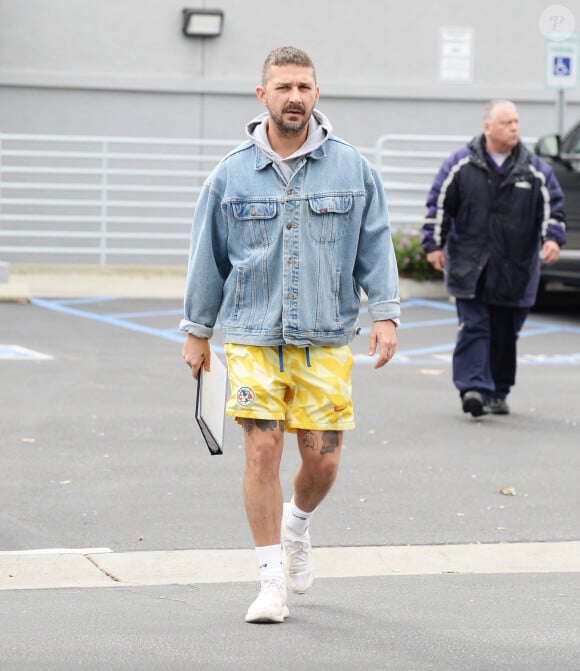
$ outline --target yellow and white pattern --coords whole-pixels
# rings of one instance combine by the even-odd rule
[[[231,391],[231,395],[226,404],[226,413],[237,418],[274,419],[284,421],[286,431],[294,432],[299,429],[343,431],[354,428],[351,375],[353,359],[349,346],[331,347],[321,346],[305,348],[290,345],[278,346],[254,346],[228,343],[225,347]]]

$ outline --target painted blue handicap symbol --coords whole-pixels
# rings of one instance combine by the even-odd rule
[[[571,58],[563,56],[555,56],[553,62],[553,75],[559,77],[569,77],[571,74]]]

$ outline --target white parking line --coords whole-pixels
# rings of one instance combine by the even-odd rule
[[[105,553],[112,552],[112,550],[108,548],[79,548],[75,549],[69,548],[50,548],[48,549],[20,550],[18,551],[0,551],[0,557],[5,556],[55,555],[74,554],[79,554],[84,555]]]
[[[26,552],[0,553],[0,590],[77,587],[98,587],[239,582],[257,581],[258,573],[254,551],[249,549],[215,550],[187,550],[115,553],[105,548],[82,551],[45,551],[41,554]],[[385,576],[462,574],[542,573],[580,572],[580,541],[546,542],[386,547],[382,546],[319,548],[312,550],[316,578],[378,577]]]
[[[0,360],[53,360],[52,356],[20,346],[16,345],[0,344]]]

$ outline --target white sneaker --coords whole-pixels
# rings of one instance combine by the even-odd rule
[[[312,558],[309,530],[302,536],[295,534],[287,525],[287,520],[290,513],[290,504],[285,502],[283,510],[281,534],[281,539],[283,551],[283,563],[286,580],[286,584],[294,594],[304,594],[311,588],[313,581]]]
[[[250,606],[245,617],[245,621],[251,623],[278,623],[283,622],[285,618],[289,616],[289,611],[286,605],[286,587],[282,581],[274,579],[266,579],[262,581],[260,593],[253,603]]]

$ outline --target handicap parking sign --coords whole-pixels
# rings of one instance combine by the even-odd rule
[[[546,39],[545,44],[545,64],[546,84],[548,87],[561,89],[572,89],[578,87],[578,64],[579,46],[578,33],[569,35],[571,36],[564,40],[554,40]]]
[[[552,72],[555,77],[569,77],[571,73],[571,58],[562,56],[555,56],[553,59],[553,68]]]

